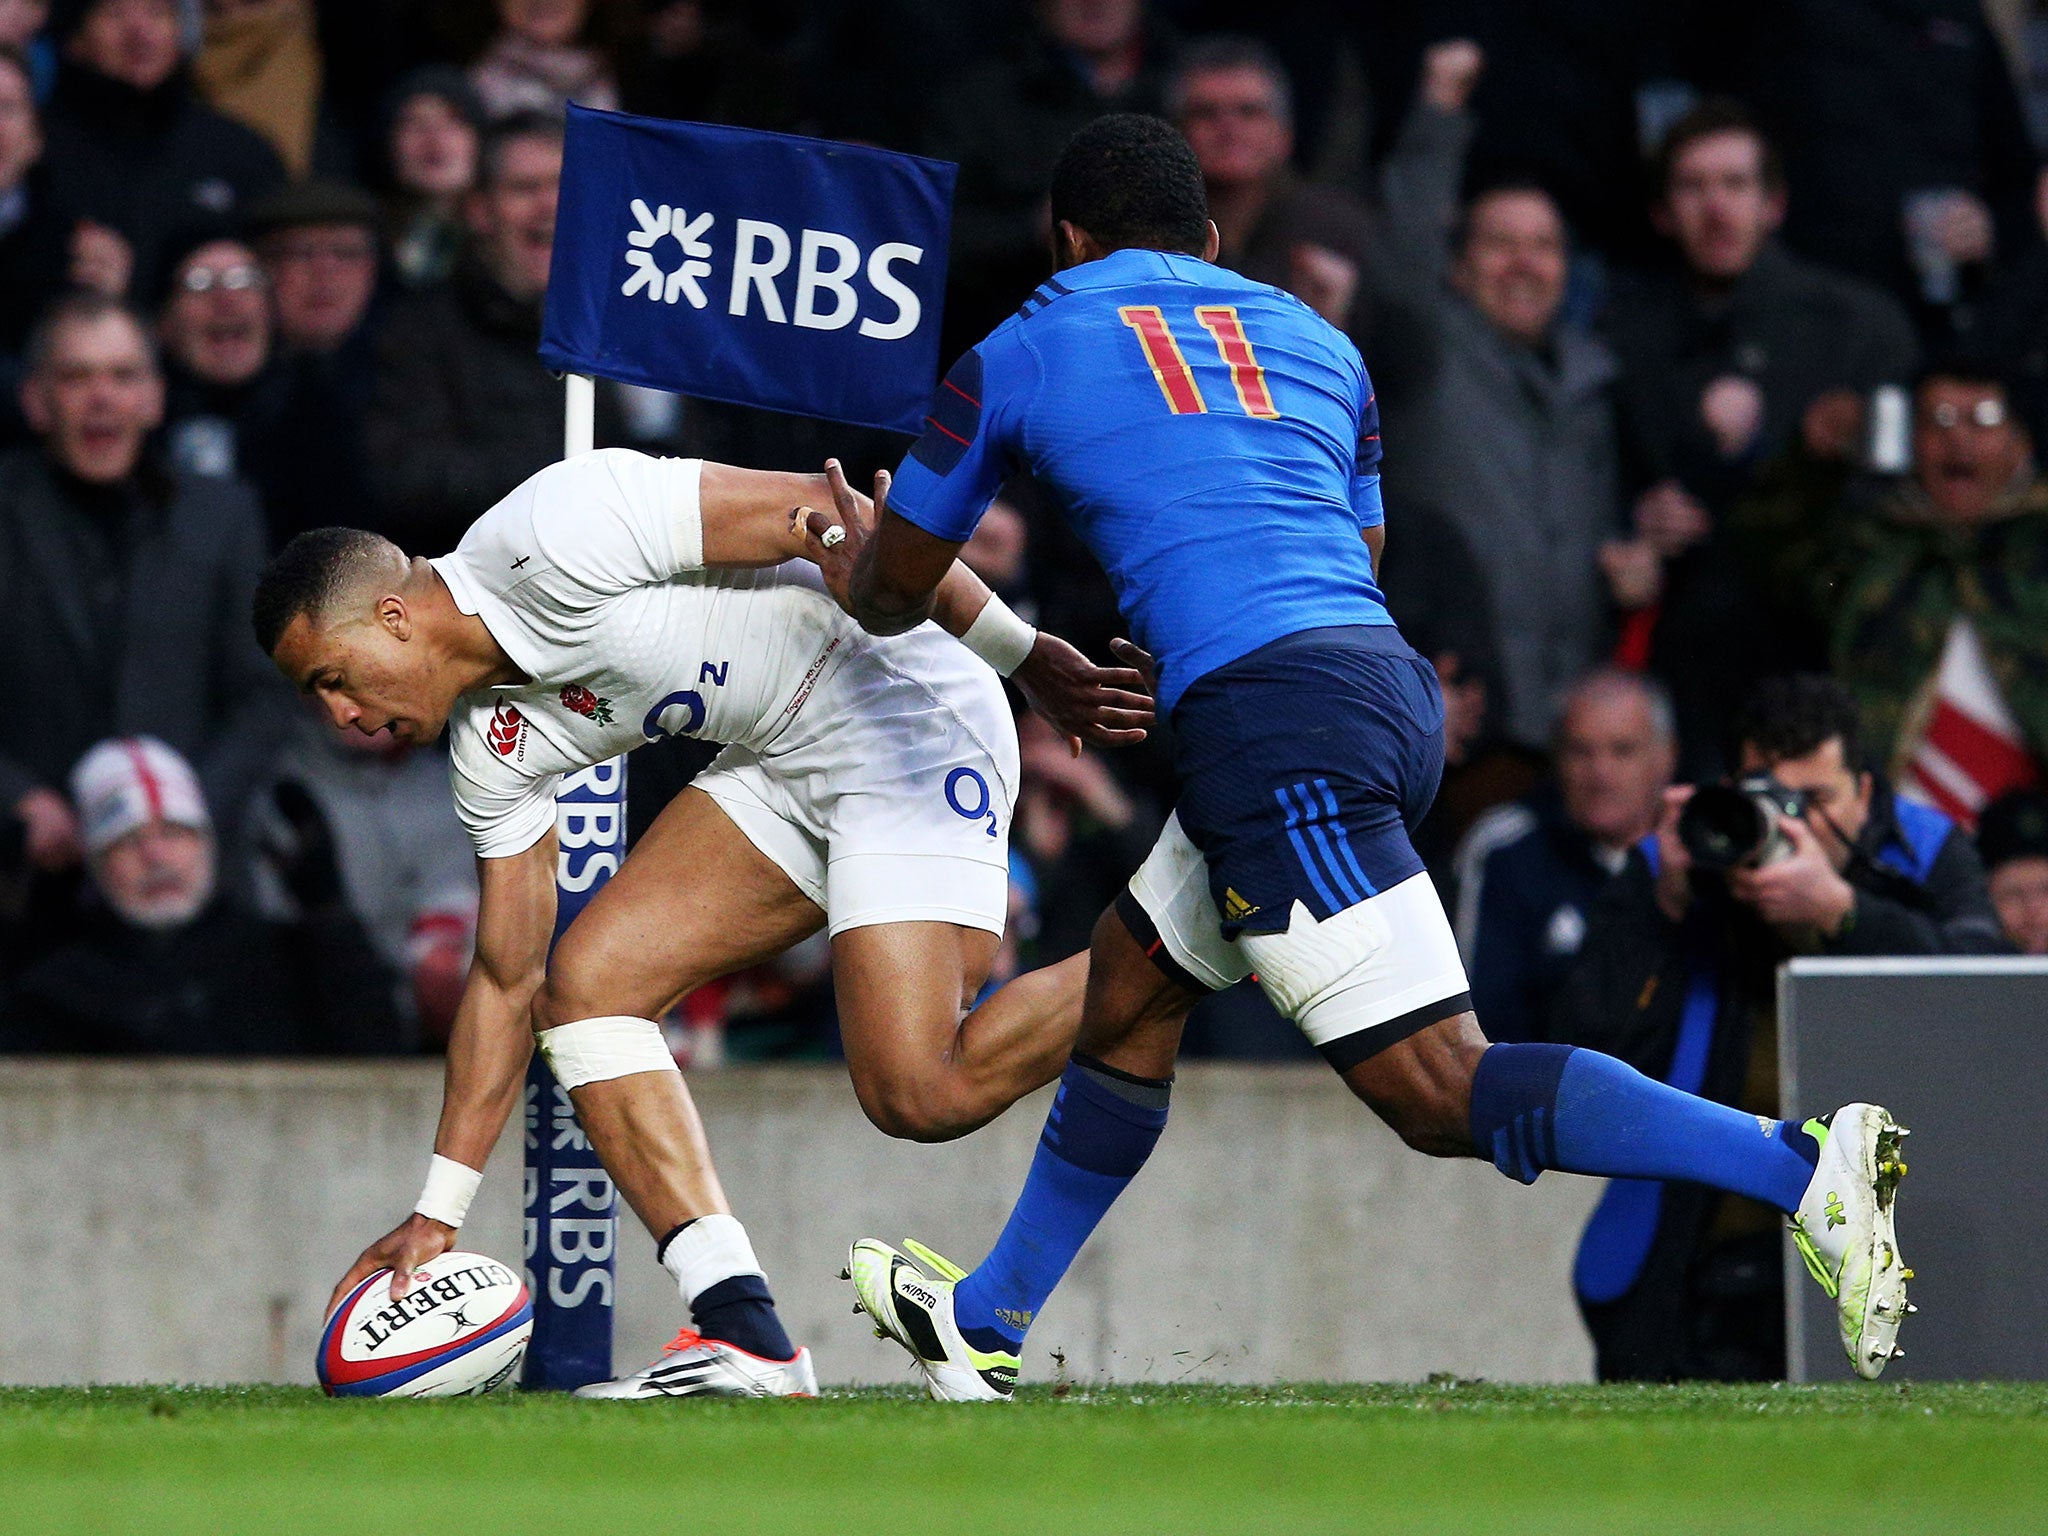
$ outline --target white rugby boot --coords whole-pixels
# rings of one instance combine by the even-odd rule
[[[1872,1380],[1905,1351],[1895,1345],[1899,1326],[1913,1309],[1906,1301],[1906,1283],[1914,1274],[1900,1260],[1894,1224],[1895,1192],[1908,1167],[1900,1158],[1902,1139],[1909,1134],[1882,1106],[1853,1102],[1825,1116],[1805,1121],[1802,1128],[1820,1144],[1819,1164],[1790,1225],[1795,1243],[1813,1277],[1836,1302],[1841,1342],[1857,1375]]]
[[[964,1340],[954,1318],[953,1292],[966,1272],[918,1242],[906,1238],[907,1255],[876,1239],[862,1239],[853,1244],[843,1279],[851,1279],[859,1298],[854,1311],[869,1314],[877,1337],[893,1339],[909,1352],[924,1378],[930,1397],[940,1401],[1009,1401],[1015,1388],[1020,1361],[1015,1353],[986,1353],[975,1349]]]
[[[818,1389],[810,1352],[801,1348],[790,1360],[776,1361],[759,1357],[720,1340],[709,1339],[686,1327],[664,1348],[660,1357],[645,1369],[610,1381],[593,1383],[577,1389],[574,1395],[587,1399],[636,1400],[690,1396],[741,1397],[816,1397]]]

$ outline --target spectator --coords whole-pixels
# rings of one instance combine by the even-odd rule
[[[1670,700],[1658,684],[1639,675],[1601,670],[1577,683],[1567,696],[1555,749],[1556,783],[1526,800],[1491,811],[1474,824],[1458,854],[1457,931],[1472,983],[1473,1000],[1490,1041],[1545,1039],[1549,1010],[1582,945],[1599,893],[1626,862],[1629,850],[1656,827],[1676,760],[1676,735]]]
[[[1795,660],[1819,662],[1798,649],[1797,635],[1759,620],[1759,595],[1746,575],[1754,554],[1736,548],[1721,523],[1732,503],[1754,485],[1758,469],[1788,452],[1800,435],[1838,459],[1855,451],[1868,391],[1912,378],[1916,347],[1910,320],[1885,293],[1791,256],[1772,239],[1786,212],[1782,166],[1748,110],[1732,102],[1708,101],[1674,124],[1659,150],[1654,221],[1681,258],[1675,269],[1619,291],[1607,328],[1621,365],[1619,395],[1637,480],[1652,483],[1636,502],[1634,537],[1604,556],[1616,598],[1642,615],[1641,657],[1673,687],[1689,771],[1715,773],[1731,716],[1753,682]]]
[[[566,101],[604,110],[618,110],[620,103],[615,50],[623,40],[627,8],[613,0],[493,0],[498,28],[470,71],[470,78],[490,117],[503,119],[522,112],[562,113]]]
[[[264,137],[294,179],[312,174],[318,164],[331,171],[347,159],[322,113],[323,66],[314,0],[204,0],[204,39],[192,66],[196,84],[212,108]]]
[[[1495,720],[1506,740],[1539,752],[1549,744],[1562,691],[1602,657],[1609,618],[1597,555],[1616,527],[1619,472],[1611,400],[1612,360],[1598,342],[1559,322],[1567,266],[1566,231],[1553,201],[1534,187],[1510,186],[1483,192],[1466,208],[1453,253],[1439,233],[1434,265],[1449,268],[1449,283],[1430,299],[1430,367],[1414,393],[1386,410],[1388,505],[1425,504],[1459,529],[1480,567],[1484,597],[1497,628],[1492,645],[1502,683]]]
[[[1782,1109],[1776,1075],[1775,972],[1780,961],[1797,952],[1864,956],[1993,953],[2004,948],[1976,849],[1946,816],[1894,795],[1883,777],[1864,766],[1862,726],[1849,693],[1827,677],[1804,675],[1767,680],[1738,716],[1738,772],[1766,775],[1807,797],[1803,815],[1778,818],[1788,851],[1771,862],[1714,870],[1700,867],[1677,833],[1692,786],[1668,790],[1656,834],[1640,844],[1599,900],[1581,954],[1551,1017],[1551,1038],[1607,1050],[1675,1086],[1774,1119]],[[1603,1380],[1766,1379],[1784,1374],[1781,1220],[1775,1211],[1691,1185],[1617,1181],[1597,1208],[1581,1244],[1574,1279]]]
[[[1220,264],[1293,293],[1372,353],[1373,314],[1387,299],[1393,277],[1413,264],[1388,261],[1382,247],[1391,240],[1433,242],[1453,211],[1471,122],[1464,109],[1483,62],[1475,45],[1460,40],[1438,44],[1426,55],[1419,98],[1382,170],[1381,206],[1372,211],[1341,190],[1311,185],[1293,172],[1292,90],[1285,69],[1263,44],[1247,39],[1212,36],[1185,49],[1169,88],[1169,108],[1200,162],[1221,241]],[[1385,391],[1388,382],[1375,371],[1375,383]]]
[[[192,91],[182,57],[183,33],[177,0],[69,0],[52,22],[65,52],[56,92],[47,116],[48,164],[69,203],[96,227],[117,234],[132,264],[137,292],[158,288],[167,247],[196,227],[212,229],[283,180],[283,168],[274,150],[258,134],[206,107]]]
[[[10,364],[16,359],[37,311],[65,284],[69,262],[70,221],[64,214],[46,175],[39,167],[43,151],[42,133],[27,64],[19,54],[0,48],[0,358]]]
[[[1965,823],[2002,790],[2031,782],[2048,756],[2048,489],[2002,383],[1969,364],[1948,364],[1931,371],[1916,394],[1913,474],[1867,508],[1850,492],[1837,499],[1826,524],[1837,547],[1831,591],[1833,665],[1857,698],[1873,742],[1905,784]]]
[[[2009,791],[1986,808],[1979,824],[1977,839],[1980,855],[1986,867],[1990,896],[2006,938],[2025,956],[2048,956],[2048,795],[2037,789]]]
[[[271,352],[272,329],[267,277],[254,252],[236,239],[209,239],[175,262],[158,326],[165,357],[167,416],[166,446],[173,466],[182,473],[209,478],[233,477],[242,471],[244,433],[270,408],[263,387]]]
[[[397,1011],[429,1041],[445,1041],[472,956],[477,896],[474,858],[449,801],[447,756],[437,749],[417,749],[382,732],[370,737],[334,727],[322,716],[303,710],[276,767],[278,783],[262,816],[257,839],[270,856],[259,867],[259,889],[266,912],[280,919],[303,922],[309,915],[294,893],[289,875],[313,849],[330,848],[347,907],[360,921],[385,970],[400,983],[395,989]]]
[[[367,421],[371,471],[390,531],[413,548],[451,548],[476,515],[559,455],[562,390],[535,356],[551,253],[562,144],[560,125],[531,116],[510,120],[493,131],[483,149],[480,185],[465,207],[477,249],[446,287],[394,304],[379,334],[375,390]]]
[[[347,183],[313,180],[295,183],[260,200],[249,211],[248,224],[271,280],[278,342],[284,352],[336,356],[361,342],[375,293],[378,264],[377,233],[383,213],[373,196]]]
[[[1979,272],[1995,251],[2016,252],[2027,243],[2036,169],[2010,72],[1984,17],[1981,0],[1922,0],[1900,5],[1842,4],[1837,0],[1742,0],[1700,10],[1710,32],[1694,63],[1701,83],[1749,102],[1784,153],[1790,198],[1785,235],[1794,251],[1923,305],[1923,315],[1938,327],[1966,272]]]
[[[953,215],[952,277],[946,315],[947,355],[973,342],[1018,305],[1049,272],[1050,223],[1044,195],[1054,161],[1070,136],[1095,117],[1112,111],[1156,111],[1175,40],[1141,0],[1033,0],[1025,32],[983,61],[962,71],[938,95],[931,126],[931,151],[960,164]]]
[[[178,753],[152,737],[130,737],[102,742],[82,759],[70,780],[98,906],[80,937],[27,965],[6,995],[0,1047],[15,1051],[280,1055],[389,1052],[403,1045],[386,975],[339,896],[330,852],[309,850],[291,873],[307,914],[298,924],[266,924],[219,894],[213,821],[192,769]]]
[[[483,119],[482,104],[459,70],[431,66],[411,73],[394,89],[386,109],[389,201],[385,226],[392,264],[404,288],[426,288],[451,276],[463,242],[462,203],[475,186]]]
[[[270,764],[283,723],[284,686],[249,634],[246,616],[263,556],[261,527],[246,490],[234,482],[176,478],[151,462],[144,445],[163,415],[163,382],[144,326],[130,312],[102,296],[78,295],[59,300],[31,338],[21,404],[44,443],[0,458],[0,607],[10,615],[6,669],[36,692],[35,706],[14,713],[0,735],[0,803],[14,806],[29,827],[29,858],[44,871],[74,867],[81,849],[76,813],[60,790],[73,766],[94,743],[114,735],[154,735],[196,763],[214,822],[229,836]]]
[[[1735,102],[1707,101],[1672,126],[1657,155],[1654,225],[1676,247],[1677,267],[1617,293],[1606,330],[1619,359],[1624,418],[1652,478],[1674,480],[1711,510],[1720,511],[1748,484],[1752,468],[1787,451],[1818,401],[1838,390],[1862,395],[1880,384],[1904,384],[1914,376],[1917,347],[1908,316],[1887,293],[1790,255],[1773,238],[1787,211],[1783,166],[1748,110]]]

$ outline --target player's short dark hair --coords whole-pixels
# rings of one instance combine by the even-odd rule
[[[1844,760],[1852,771],[1863,770],[1860,711],[1845,685],[1828,675],[1801,672],[1769,678],[1754,687],[1738,714],[1735,733],[1738,745],[1751,747],[1772,763],[1804,757],[1831,740],[1840,740]]]
[[[1201,254],[1207,241],[1208,204],[1201,170],[1183,135],[1166,120],[1145,114],[1119,113],[1098,118],[1080,130],[1067,145],[1054,168],[1049,192],[1054,223],[1065,220],[1089,234],[1108,251],[1136,247]]]
[[[290,624],[301,614],[316,622],[347,592],[351,577],[370,559],[384,558],[393,546],[380,535],[355,528],[325,527],[299,533],[271,559],[260,576],[252,604],[252,617],[257,643],[266,654],[272,654]]]
[[[1166,92],[1169,115],[1177,121],[1184,116],[1189,82],[1193,76],[1250,70],[1263,74],[1272,85],[1278,117],[1291,124],[1294,110],[1292,80],[1283,62],[1269,46],[1255,38],[1231,34],[1220,34],[1199,38],[1188,44],[1179,54]]]
[[[1666,132],[1652,156],[1651,170],[1653,191],[1658,199],[1668,196],[1678,160],[1688,148],[1705,138],[1732,133],[1749,136],[1758,146],[1760,175],[1764,187],[1775,194],[1785,188],[1785,173],[1782,155],[1753,112],[1740,101],[1723,97],[1706,97],[1677,119]]]
[[[542,140],[559,147],[565,139],[565,123],[560,117],[541,111],[529,109],[513,113],[493,123],[485,132],[479,146],[477,181],[479,190],[489,191],[496,187],[502,175],[505,152],[513,142],[524,140]]]

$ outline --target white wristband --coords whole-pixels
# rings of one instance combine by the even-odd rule
[[[961,643],[980,657],[1002,676],[1011,676],[1030,655],[1039,632],[1020,618],[993,592],[989,599],[969,628],[960,638]]]
[[[416,1213],[454,1228],[460,1228],[482,1178],[482,1172],[435,1153],[424,1186],[414,1209]]]

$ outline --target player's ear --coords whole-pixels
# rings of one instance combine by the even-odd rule
[[[1214,219],[1206,221],[1206,233],[1202,258],[1205,262],[1214,263],[1220,251],[1220,233]]]
[[[1086,258],[1083,252],[1084,236],[1070,220],[1058,220],[1052,228],[1052,253],[1055,270],[1063,270],[1083,263]]]
[[[409,640],[412,630],[412,619],[407,605],[402,597],[396,594],[383,596],[378,602],[377,613],[379,624],[394,638],[402,642]]]

